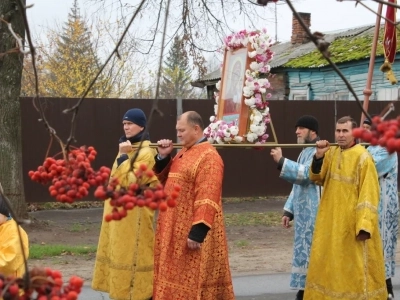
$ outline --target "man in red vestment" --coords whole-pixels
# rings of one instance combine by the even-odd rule
[[[178,119],[176,127],[178,137],[181,141],[183,147],[174,158],[170,157],[173,149],[172,140],[160,140],[156,160],[155,170],[160,181],[165,184],[165,190],[168,194],[173,191],[176,185],[181,187],[177,202],[177,206],[159,214],[156,231],[155,254],[154,286],[153,295],[153,300],[234,300],[234,295],[229,264],[221,197],[223,174],[223,161],[216,150],[203,135],[204,126],[200,115],[192,110],[181,115]]]

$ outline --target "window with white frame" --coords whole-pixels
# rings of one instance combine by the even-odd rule
[[[395,87],[391,88],[384,88],[378,89],[377,94],[376,100],[381,101],[385,101],[400,100],[400,90],[398,87]]]
[[[337,100],[349,100],[349,93],[347,92],[343,93],[345,92],[341,93],[336,93],[335,98]]]
[[[289,100],[309,100],[310,98],[310,83],[295,83],[291,85],[290,88]]]
[[[306,95],[296,94],[293,95],[293,100],[308,100]]]

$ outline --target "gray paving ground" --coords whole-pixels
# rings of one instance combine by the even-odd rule
[[[286,273],[253,275],[233,277],[233,282],[235,294],[237,300],[294,300],[296,292],[288,288],[289,278],[290,274]],[[87,211],[83,210],[63,210],[52,211],[50,210],[31,213],[32,217],[44,220],[62,222],[74,220],[78,222],[82,221],[95,223],[101,221],[102,212],[102,208],[93,208],[88,216]],[[85,286],[79,298],[85,300],[109,300],[108,294],[94,291],[89,286]],[[400,265],[396,267],[396,276],[393,280],[396,298],[400,298]],[[269,210],[276,210],[281,209],[281,203],[274,204]],[[241,208],[245,211],[247,204],[239,203],[235,209]],[[229,204],[227,210],[230,209]]]
[[[282,273],[278,274],[270,274],[258,275],[238,276],[233,278],[233,282],[236,300],[294,300],[296,292],[289,289],[288,286],[289,278],[290,274],[286,273]],[[90,300],[108,300],[110,299],[107,294],[94,291],[89,287],[85,287],[79,299]],[[398,275],[393,279],[395,297],[400,294],[400,276]],[[396,275],[400,273],[400,266],[396,266]]]

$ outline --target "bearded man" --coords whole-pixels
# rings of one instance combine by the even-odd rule
[[[314,183],[309,178],[309,169],[314,155],[316,151],[315,147],[306,147],[300,154],[296,162],[283,157],[281,148],[272,149],[270,154],[277,163],[281,178],[293,184],[292,190],[285,204],[282,219],[282,225],[286,228],[290,228],[290,222],[295,218],[292,270],[291,274],[290,287],[298,290],[296,300],[303,299],[305,284],[315,220],[318,208],[320,196],[320,187]],[[315,117],[308,115],[304,115],[298,119],[295,125],[298,144],[316,143],[319,139],[318,132],[318,122]]]

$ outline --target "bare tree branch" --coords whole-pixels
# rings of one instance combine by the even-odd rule
[[[348,81],[344,75],[336,65],[330,58],[328,48],[330,44],[323,40],[323,35],[316,31],[313,35],[303,20],[292,4],[291,0],[286,0],[287,3],[298,21],[303,29],[307,34],[318,49],[334,70],[343,81],[348,89],[351,93],[355,99],[361,110],[365,115],[369,119],[371,119],[370,115],[365,111],[361,102],[358,97],[349,81]]]
[[[142,7],[146,0],[142,0],[132,17],[114,49],[106,60],[102,67],[94,78],[91,82],[88,87],[84,93],[78,101],[72,108],[64,110],[64,113],[68,113],[72,112],[73,114],[71,122],[71,128],[69,137],[65,146],[65,149],[68,149],[69,145],[74,139],[75,132],[76,128],[76,117],[79,111],[79,107],[98,78],[105,67],[111,59],[113,55],[118,53],[118,49],[122,42],[129,29]]]

